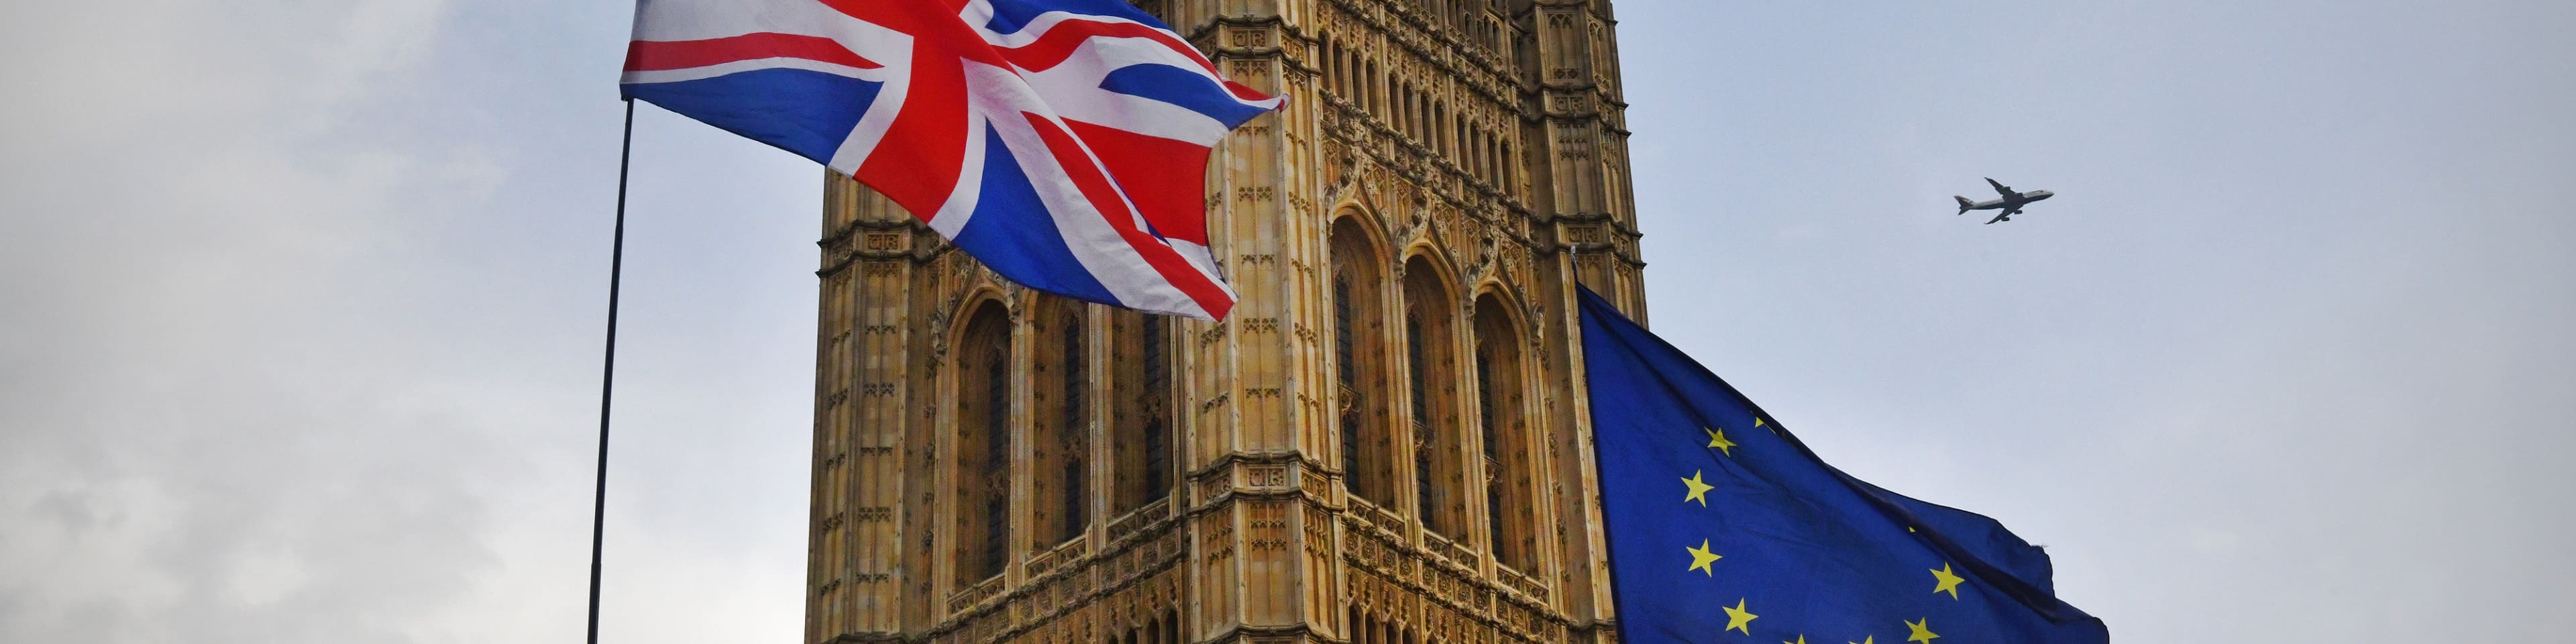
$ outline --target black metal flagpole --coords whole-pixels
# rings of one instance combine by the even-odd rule
[[[634,101],[629,97],[625,102],[625,121],[621,145],[620,171],[612,246],[612,258],[604,351],[597,467],[594,491],[594,520],[591,549],[588,608],[587,643],[597,644],[601,587],[601,548],[604,525],[604,495],[607,472],[610,420],[610,404],[613,388],[614,363],[628,172],[631,147]]]

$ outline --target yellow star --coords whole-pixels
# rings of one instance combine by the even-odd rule
[[[1689,489],[1685,501],[1697,501],[1705,507],[1707,505],[1704,497],[1705,493],[1713,489],[1713,487],[1703,482],[1700,471],[1695,471],[1694,476],[1680,479]]]
[[[1929,571],[1936,576],[1936,593],[1946,592],[1950,594],[1954,600],[1958,599],[1956,588],[1964,579],[1953,573],[1950,565],[1945,562],[1943,569]]]
[[[1797,637],[1795,642],[1784,641],[1782,644],[1806,644],[1802,634]]]
[[[1874,644],[1874,635],[1872,636],[1865,636],[1863,642],[1857,643],[1846,643],[1849,644]]]
[[[1912,633],[1907,642],[1922,642],[1927,643],[1940,636],[1929,631],[1927,626],[1928,618],[1920,621],[1910,621],[1906,622]]]
[[[1740,598],[1738,604],[1734,607],[1722,607],[1728,616],[1729,622],[1725,630],[1738,630],[1749,635],[1749,622],[1759,616],[1745,610],[1745,601]]]
[[[1731,457],[1731,448],[1738,444],[1727,440],[1722,430],[1703,427],[1710,439],[1707,447],[1720,449],[1722,453]]]
[[[1754,426],[1757,428],[1762,428],[1776,435],[1779,432],[1774,428],[1768,427],[1763,418],[1756,416]]]
[[[1723,557],[1714,553],[1709,548],[1709,541],[1705,539],[1700,547],[1686,547],[1694,560],[1688,570],[1700,570],[1713,577],[1713,570],[1709,565]]]

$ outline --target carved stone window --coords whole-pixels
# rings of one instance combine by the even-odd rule
[[[1165,317],[1122,311],[1113,315],[1114,349],[1112,441],[1113,463],[1112,513],[1123,514],[1167,496],[1172,482],[1171,434],[1174,423],[1170,398],[1169,332]]]
[[[1442,273],[1424,256],[1409,259],[1404,275],[1406,349],[1415,453],[1416,492],[1420,517],[1426,529],[1445,535],[1463,535],[1466,496],[1465,455],[1457,404],[1458,362],[1454,347],[1457,307]]]
[[[1485,493],[1492,552],[1499,563],[1525,573],[1539,573],[1536,485],[1536,463],[1531,461],[1538,451],[1525,413],[1527,382],[1522,346],[1527,340],[1511,313],[1512,309],[1493,294],[1478,298],[1475,308],[1477,394],[1486,470]]]
[[[1036,347],[1032,369],[1035,431],[1032,436],[1035,458],[1032,482],[1035,527],[1042,548],[1081,536],[1092,520],[1088,506],[1090,495],[1088,467],[1090,424],[1088,390],[1092,383],[1087,362],[1086,324],[1087,306],[1075,300],[1045,297],[1041,313],[1032,317],[1037,326],[1031,336]]]
[[[1003,572],[1009,550],[1010,434],[1009,406],[1012,326],[1000,303],[985,302],[970,315],[959,344],[958,394],[955,512],[958,584],[962,587]]]
[[[1435,152],[1452,158],[1456,157],[1454,146],[1456,139],[1451,115],[1445,102],[1434,100],[1431,112],[1431,139],[1429,143]]]
[[[1391,439],[1389,402],[1396,390],[1390,385],[1386,330],[1385,297],[1388,276],[1380,259],[1385,254],[1368,234],[1360,217],[1351,213],[1334,222],[1330,240],[1336,360],[1334,370],[1338,392],[1335,406],[1341,438],[1340,464],[1349,493],[1384,506],[1396,502],[1394,458],[1397,453]]]

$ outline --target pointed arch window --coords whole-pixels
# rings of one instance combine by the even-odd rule
[[[1341,77],[1344,68],[1339,42],[1328,37],[1323,40],[1322,54],[1319,58],[1325,88],[1337,95],[1347,96]]]
[[[963,587],[1003,572],[1007,559],[1009,537],[1010,467],[1010,413],[1011,322],[1000,304],[986,301],[972,313],[959,341],[957,416],[955,515],[958,583]]]
[[[1377,85],[1380,81],[1377,66],[1374,60],[1364,60],[1360,66],[1361,72],[1361,86],[1356,90],[1361,108],[1377,114],[1377,104],[1379,93]]]
[[[1536,465],[1533,461],[1537,452],[1525,410],[1527,382],[1522,347],[1526,340],[1506,305],[1492,293],[1478,298],[1474,311],[1476,348],[1474,357],[1477,387],[1478,417],[1482,431],[1486,478],[1484,482],[1490,549],[1499,563],[1526,573],[1537,573],[1540,534],[1537,528]]]
[[[1042,548],[1081,536],[1090,524],[1088,460],[1091,428],[1088,390],[1091,385],[1085,330],[1087,305],[1070,299],[1047,297],[1034,320],[1032,376],[1035,430],[1032,436],[1035,459],[1032,481],[1035,529]]]
[[[1174,425],[1169,399],[1171,390],[1167,324],[1163,317],[1123,311],[1114,314],[1115,366],[1111,376],[1113,397],[1112,440],[1113,464],[1112,513],[1123,514],[1167,496],[1172,482],[1171,436]]]
[[[1354,496],[1390,507],[1400,499],[1395,494],[1394,446],[1390,440],[1388,403],[1396,389],[1388,386],[1389,356],[1386,345],[1385,300],[1387,278],[1379,247],[1365,230],[1361,219],[1355,214],[1338,218],[1332,226],[1330,240],[1337,416],[1341,440],[1340,464],[1346,489]]]
[[[1416,497],[1420,517],[1426,529],[1451,537],[1463,536],[1466,480],[1457,401],[1458,363],[1454,347],[1456,306],[1452,291],[1428,259],[1418,255],[1408,261],[1404,278],[1406,357],[1411,402],[1409,418],[1415,447]]]

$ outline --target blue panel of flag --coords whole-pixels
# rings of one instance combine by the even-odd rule
[[[2104,623],[2055,597],[2047,555],[1985,516],[1904,497],[1856,479],[1832,467],[1720,378],[1585,289],[1580,313],[1613,582],[1622,638],[1628,644],[1733,643],[1972,643],[2102,644],[2109,638]]]

